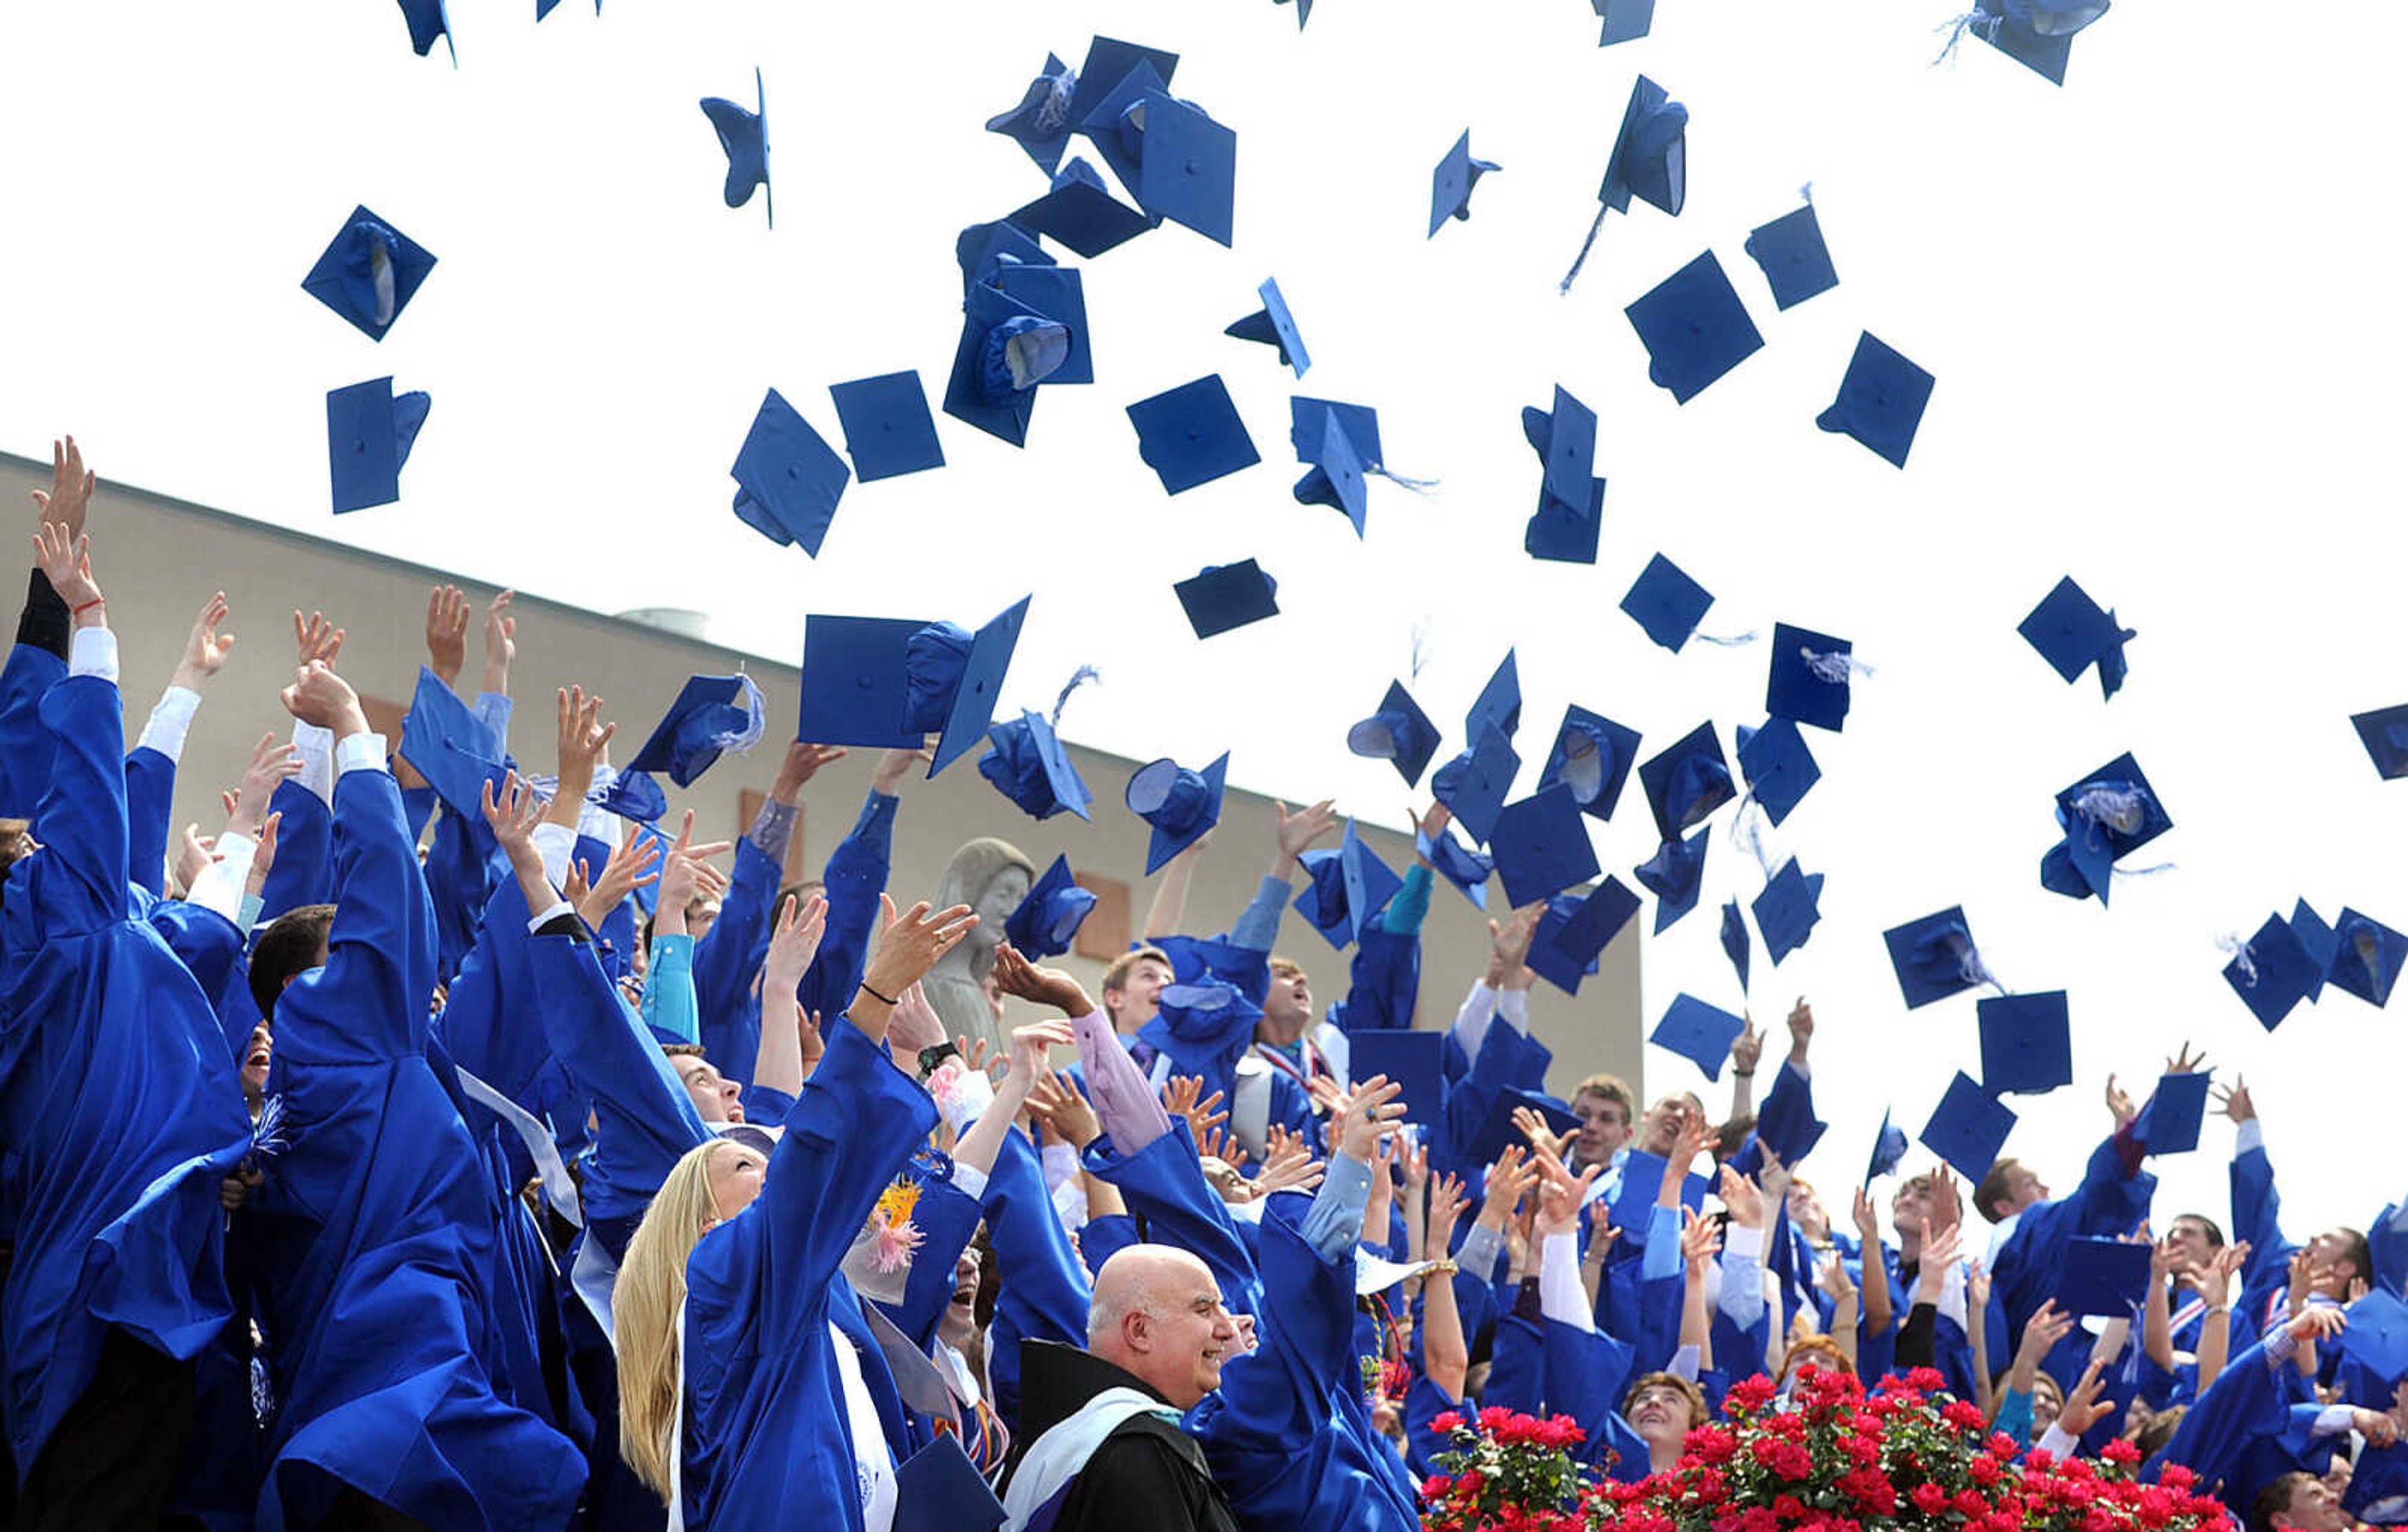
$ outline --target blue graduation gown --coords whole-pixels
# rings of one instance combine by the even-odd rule
[[[1130,1212],[1143,1220],[1148,1240],[1185,1249],[1211,1268],[1231,1313],[1261,1314],[1264,1285],[1253,1255],[1222,1200],[1204,1179],[1192,1135],[1183,1118],[1173,1117],[1168,1132],[1134,1155],[1122,1155],[1108,1134],[1100,1136],[1083,1151],[1084,1168],[1119,1187]]]
[[[296,779],[288,779],[278,786],[270,800],[270,811],[280,815],[277,857],[264,881],[258,928],[263,929],[292,909],[332,901],[335,895],[331,819],[327,804]]]
[[[0,1224],[16,1244],[13,1270],[0,1299],[0,1356],[6,1359],[6,1412],[10,1448],[20,1475],[29,1471],[61,1419],[88,1385],[109,1324],[176,1358],[194,1357],[230,1319],[218,1186],[250,1147],[249,1123],[209,999],[152,925],[133,919],[137,898],[128,884],[122,702],[113,683],[91,676],[61,679],[37,702],[35,725],[44,737],[43,764],[48,782],[33,818],[42,848],[9,869],[0,909],[0,1123],[7,1124],[7,1153],[0,1156]]]
[[[1354,1263],[1352,1246],[1335,1262],[1326,1260],[1302,1238],[1299,1224],[1312,1203],[1301,1194],[1277,1194],[1265,1205],[1261,1246],[1266,1288],[1280,1298],[1258,1316],[1259,1347],[1226,1362],[1219,1389],[1198,1404],[1186,1420],[1241,1526],[1252,1532],[1400,1532],[1420,1527],[1416,1493],[1398,1454],[1372,1426],[1363,1401],[1363,1381],[1354,1341]]]
[[[2026,1324],[2043,1304],[2056,1296],[2069,1247],[2075,1238],[2105,1238],[2131,1232],[2147,1215],[2157,1181],[2154,1174],[2137,1168],[2139,1148],[2126,1129],[2102,1141],[2087,1162],[2083,1181],[2071,1196],[2025,1209],[1993,1262],[1993,1301],[1989,1309],[1988,1353],[1992,1358],[2011,1358]],[[2050,1367],[2068,1387],[2078,1377],[2082,1365],[2077,1361],[2071,1379]]]
[[[5,663],[0,663],[0,817],[33,818],[50,772],[51,737],[38,716],[41,701],[50,689],[66,677],[68,668],[64,656],[22,641],[12,645]],[[37,571],[33,578],[47,582]]]
[[[351,770],[338,780],[333,838],[338,905],[326,966],[296,979],[276,1005],[277,1046],[267,1090],[285,1098],[291,1147],[270,1163],[270,1192],[257,1210],[264,1275],[262,1322],[274,1345],[276,1384],[282,1402],[258,1511],[261,1532],[310,1527],[346,1483],[436,1528],[549,1528],[566,1525],[587,1475],[575,1445],[527,1410],[504,1401],[489,1367],[499,1232],[487,1166],[428,1054],[428,1011],[437,943],[394,778],[380,770]]]
[[[731,880],[716,918],[695,948],[692,966],[700,1039],[708,1055],[725,1077],[749,1085],[756,1060],[760,1029],[758,1001],[752,987],[766,958],[782,872],[780,863],[763,854],[747,836],[738,837]]]
[[[937,1120],[930,1099],[849,1021],[833,1017],[826,1022],[827,1046],[771,1158],[762,1194],[751,1208],[704,1236],[689,1259],[685,1326],[682,1487],[686,1525],[698,1529],[772,1527],[805,1513],[851,1530],[862,1527],[853,1445],[828,1325],[860,1325],[857,1298],[841,1277],[841,1260],[882,1194]],[[863,1359],[866,1374],[879,1355],[873,1347]]]
[[[1009,1421],[1019,1413],[1021,1345],[1030,1339],[1084,1345],[1091,1285],[1048,1195],[1039,1152],[1024,1132],[1008,1131],[981,1199],[1002,1284],[988,1338],[987,1362],[997,1410]]]
[[[797,992],[804,1011],[832,1018],[849,1007],[866,969],[870,941],[880,915],[880,896],[888,880],[894,819],[898,801],[894,795],[869,792],[854,825],[823,866],[824,895],[828,903],[826,928],[819,950]]]
[[[125,756],[129,881],[154,898],[164,897],[165,865],[177,767],[175,762],[157,750],[143,745]]]
[[[2244,1516],[2257,1494],[2272,1479],[2299,1466],[2283,1443],[2294,1405],[2314,1405],[2314,1394],[2306,1380],[2288,1362],[2270,1369],[2262,1345],[2235,1354],[2221,1374],[2188,1410],[2169,1444],[2145,1465],[2143,1477],[2155,1480],[2167,1463],[2179,1463],[2192,1469],[2203,1489],[2216,1494]]]

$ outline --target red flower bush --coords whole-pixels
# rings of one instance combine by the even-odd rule
[[[1583,1532],[1590,1525],[1580,1504],[1585,1487],[1570,1453],[1584,1439],[1584,1432],[1569,1416],[1539,1419],[1493,1407],[1479,1412],[1475,1424],[1455,1410],[1433,1417],[1431,1428],[1449,1437],[1452,1446],[1433,1459],[1442,1470],[1423,1483],[1424,1526],[1429,1532]],[[1644,1532],[1676,1532],[1670,1526],[1648,1526]]]

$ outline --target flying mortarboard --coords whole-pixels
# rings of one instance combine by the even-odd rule
[[[1034,265],[1012,263],[1000,265],[992,282],[1016,303],[1063,325],[1068,332],[1068,351],[1043,382],[1054,385],[1091,384],[1096,380],[1084,300],[1082,273],[1076,268],[1054,265]]]
[[[1977,1005],[1983,1089],[1992,1095],[2045,1094],[2073,1081],[2067,994],[2060,991],[1985,997]]]
[[[1228,325],[1223,334],[1237,338],[1271,345],[1276,349],[1280,362],[1291,367],[1296,377],[1301,379],[1310,368],[1312,359],[1304,345],[1299,331],[1275,279],[1267,279],[1257,290],[1264,308]]]
[[[1166,87],[1174,75],[1179,54],[1136,43],[1095,36],[1078,73],[1066,114],[1070,123],[1079,124],[1141,64]]]
[[[1699,827],[1696,834],[1684,839],[1676,838],[1665,841],[1649,861],[1633,869],[1637,881],[1658,897],[1654,931],[1660,933],[1694,908],[1698,895],[1711,830],[1711,825]]]
[[[741,674],[690,677],[644,744],[627,765],[626,770],[666,774],[681,788],[691,786],[724,752],[745,753],[757,744],[765,730],[765,703],[759,689],[750,677]]]
[[[1537,508],[1526,524],[1525,551],[1533,559],[1594,566],[1601,532],[1606,479],[1591,478],[1588,498],[1584,506],[1561,501],[1542,490]]]
[[[1655,0],[1592,0],[1594,11],[1601,20],[1600,48],[1646,37],[1651,30]]]
[[[1012,137],[1048,177],[1054,173],[1068,144],[1073,124],[1068,111],[1078,79],[1060,59],[1049,51],[1042,72],[1028,84],[1020,102],[1010,110],[989,118],[985,124],[986,131]]]
[[[1494,723],[1484,723],[1472,736],[1472,747],[1438,768],[1431,782],[1433,795],[1445,806],[1476,844],[1489,841],[1521,763],[1506,737]]]
[[[1340,848],[1308,852],[1299,859],[1309,881],[1294,901],[1294,908],[1335,948],[1341,950],[1353,942],[1402,886],[1402,880],[1360,838],[1351,819]]]
[[[1349,1074],[1358,1081],[1381,1074],[1402,1088],[1400,1098],[1406,1109],[1405,1120],[1432,1129],[1441,1124],[1444,1089],[1441,1060],[1445,1035],[1436,1031],[1403,1029],[1366,1029],[1350,1038]]]
[[[1558,384],[1549,410],[1526,406],[1522,413],[1525,436],[1542,462],[1544,496],[1576,508],[1592,503],[1593,468],[1597,429],[1596,414]]]
[[[2136,1136],[2152,1156],[2191,1152],[2198,1147],[2207,1104],[2212,1075],[2202,1070],[2164,1075],[2134,1124]]]
[[[1068,324],[1010,296],[999,287],[978,283],[970,288],[964,301],[964,322],[943,403],[943,411],[1014,446],[1025,445],[1037,387],[1054,376],[1069,359],[1071,344]]]
[[[1952,1081],[1921,1135],[1921,1141],[1970,1183],[1977,1183],[1987,1175],[2017,1120],[2015,1112],[1986,1094],[1960,1070]]]
[[[1659,552],[1653,555],[1619,605],[1639,624],[1654,643],[1677,653],[1692,635],[1713,601],[1711,594]]]
[[[1234,565],[1207,566],[1197,576],[1175,584],[1173,590],[1197,638],[1202,639],[1276,615],[1276,581],[1251,558]]]
[[[1450,218],[1468,221],[1469,216],[1469,201],[1479,176],[1500,169],[1497,164],[1472,158],[1469,146],[1469,131],[1468,127],[1434,170],[1427,237],[1432,237]]]
[[[1559,287],[1568,293],[1611,210],[1627,213],[1634,196],[1677,218],[1685,200],[1685,107],[1670,100],[1664,89],[1641,74],[1635,81],[1598,193],[1600,207],[1577,258]]]
[[[1515,652],[1510,649],[1465,717],[1467,737],[1476,737],[1484,723],[1491,723],[1510,739],[1517,732],[1521,704]]]
[[[1216,825],[1221,810],[1228,755],[1226,752],[1200,772],[1185,768],[1167,756],[1139,768],[1130,778],[1125,791],[1125,805],[1152,827],[1145,874],[1150,876]]]
[[[1416,853],[1430,865],[1435,872],[1463,893],[1477,908],[1486,909],[1486,882],[1495,871],[1495,857],[1467,847],[1455,838],[1450,828],[1441,828],[1436,838],[1416,831]]]
[[[1747,786],[1774,826],[1779,826],[1819,779],[1819,766],[1794,722],[1776,717],[1760,728],[1738,727],[1737,757]]]
[[[1684,404],[1762,347],[1762,338],[1715,255],[1709,250],[1624,309],[1650,356],[1649,380],[1671,393],[1677,404]]]
[[[1347,516],[1359,540],[1363,537],[1368,510],[1368,490],[1363,461],[1350,439],[1343,419],[1334,408],[1322,408],[1316,437],[1306,458],[1312,465],[1292,489],[1298,504],[1330,506]]]
[[[2267,1031],[2272,1031],[2315,986],[2319,973],[2297,933],[2278,915],[2272,916],[2236,953],[2223,970],[2225,979]]]
[[[1557,784],[1500,809],[1488,839],[1509,906],[1518,908],[1549,897],[1597,877],[1599,868],[1584,817],[1569,787]]]
[[[974,637],[950,622],[927,624],[913,635],[906,647],[906,693],[902,723],[904,734],[919,737],[932,732],[940,734],[928,775],[931,779],[975,745],[991,725],[1031,597],[1025,596],[981,627]]]
[[[2348,1305],[2346,1328],[2342,1335],[2340,1346],[2343,1356],[2372,1373],[2385,1390],[2392,1389],[2408,1377],[2408,1309],[2395,1294],[2377,1288]]]
[[[1864,1182],[1868,1188],[1875,1179],[1892,1173],[1903,1159],[1910,1146],[1904,1130],[1893,1124],[1889,1111],[1885,1110],[1884,1119],[1876,1136]]]
[[[1136,189],[1140,204],[1149,214],[1170,219],[1226,247],[1232,245],[1237,145],[1237,134],[1192,105],[1154,90],[1141,99],[1143,144]]]
[[[1667,1167],[1666,1157],[1633,1148],[1624,1155],[1621,1187],[1612,1203],[1612,1222],[1615,1227],[1627,1230],[1646,1228],[1660,1193]],[[1711,1186],[1707,1177],[1684,1171],[1680,1196],[1682,1206],[1702,1212],[1704,1199]]]
[[[2408,955],[2408,937],[2346,907],[2333,923],[2334,950],[2325,975],[2333,985],[2377,1008],[2385,1006]]]
[[[1034,231],[1005,219],[965,228],[956,238],[956,258],[962,273],[965,295],[973,285],[999,285],[1001,272],[1026,267],[1052,267],[1058,264],[1040,246]]]
[[[355,208],[345,225],[304,279],[303,289],[374,340],[381,339],[416,293],[436,263],[436,258],[363,206]]]
[[[1082,257],[1092,259],[1157,226],[1159,220],[1116,200],[1099,175],[1083,158],[1073,157],[1056,172],[1046,193],[1012,212],[1010,222],[1054,239]]]
[[[733,507],[738,518],[781,546],[798,544],[815,558],[832,522],[835,509],[852,478],[850,466],[774,388],[767,394],[730,472],[739,487]]]
[[[481,795],[486,782],[501,785],[508,770],[491,729],[431,669],[422,666],[411,706],[404,721],[398,754],[424,779],[446,807],[472,823],[481,823]]]
[[[1019,718],[993,723],[986,732],[993,747],[980,759],[980,772],[1025,812],[1040,821],[1066,809],[1085,820],[1091,795],[1075,770],[1049,721],[1042,715],[1025,709]]]
[[[1711,723],[1707,722],[1640,766],[1640,778],[1655,816],[1660,838],[1670,838],[1692,827],[1735,795],[1727,766]]]
[[[1852,645],[1845,640],[1783,623],[1776,623],[1769,663],[1766,710],[1770,716],[1837,732],[1842,728],[1851,699]]]
[[[1005,936],[1016,950],[1034,962],[1068,952],[1077,930],[1098,902],[1096,894],[1077,884],[1065,856],[1058,854],[1007,919]]]
[[[1771,962],[1776,966],[1788,953],[1804,944],[1820,917],[1817,904],[1823,884],[1824,874],[1805,875],[1794,856],[1776,872],[1750,905]]]
[[[2309,957],[2316,980],[2304,997],[2313,1002],[2319,998],[2325,979],[2340,951],[2337,933],[2302,899],[2295,902],[2295,909],[2288,923]]]
[[[2171,829],[2173,823],[2149,782],[2128,752],[2057,795],[2057,816],[2064,830],[2063,843],[2068,860],[2088,888],[2106,903],[2112,884],[2114,865]]]
[[[1559,782],[1567,786],[1584,814],[1609,822],[1636,758],[1641,734],[1610,719],[1576,706],[1569,706],[1537,783],[1541,790]]]
[[[1811,202],[1752,231],[1744,246],[1745,252],[1760,266],[1771,289],[1777,308],[1784,311],[1838,285],[1838,278]]]
[[[396,501],[400,494],[398,476],[431,408],[430,395],[421,390],[395,395],[390,376],[330,392],[326,398],[330,468],[334,513],[339,514]]]
[[[2352,715],[2351,722],[2380,775],[2386,780],[2408,776],[2408,704]]]
[[[1817,426],[1826,432],[1848,435],[1898,468],[1904,467],[1935,381],[1934,377],[1866,331],[1861,336],[1834,403],[1815,418]]]
[[[2109,614],[2098,606],[2071,576],[2063,577],[2016,630],[2062,679],[2071,684],[2087,668],[2119,648],[2124,636]]]
[[[1750,938],[1736,897],[1728,900],[1723,908],[1720,930],[1720,942],[1734,969],[1743,995],[1748,988],[1751,953]]]
[[[1969,31],[2031,70],[2061,87],[2074,35],[2110,9],[2110,0],[1975,0],[1975,9],[1956,24],[1957,32]],[[1957,36],[1952,36],[1949,46],[1954,49]]]
[[[1143,204],[1140,187],[1149,96],[1167,92],[1167,79],[1150,64],[1140,60],[1109,87],[1077,120],[1078,130],[1086,136],[1131,197]]]
[[[1981,962],[1961,907],[1951,908],[1890,929],[1883,936],[1908,1009],[1912,1009],[1985,983],[1995,983]]]
[[[2151,1268],[2151,1246],[2145,1242],[2096,1238],[2074,1238],[2067,1245],[2055,1299],[2060,1310],[2077,1319],[2096,1316],[2128,1320],[2137,1314],[2149,1286]]]
[[[953,1435],[939,1432],[932,1441],[912,1454],[895,1471],[896,1505],[892,1532],[993,1532],[1009,1519],[1008,1511]]]
[[[864,483],[945,465],[944,457],[917,371],[908,370],[834,385],[829,389],[856,476]]]
[[[1732,1042],[1743,1034],[1747,1025],[1742,1019],[1684,993],[1677,995],[1649,1038],[1650,1042],[1692,1061],[1711,1081],[1719,1081],[1722,1065],[1728,1057]]]
[[[1827,1133],[1828,1124],[1814,1115],[1810,1083],[1801,1081],[1799,1088],[1772,1091],[1760,1106],[1755,1135],[1762,1148],[1778,1156],[1783,1165],[1793,1168],[1799,1165]]]
[[[1260,458],[1220,377],[1216,373],[1127,407],[1126,413],[1138,435],[1140,456],[1156,474],[1168,494],[1176,494],[1260,463]]]
[[[766,93],[756,66],[756,110],[748,111],[737,103],[719,97],[703,98],[699,105],[715,132],[729,164],[724,189],[724,200],[730,209],[746,206],[756,187],[763,191],[768,223],[774,228],[774,210],[767,163]]]
[[[1355,755],[1391,761],[1409,787],[1417,785],[1437,747],[1439,733],[1430,720],[1400,682],[1392,681],[1374,714],[1351,726],[1346,737],[1348,750]]]
[[[801,702],[797,738],[822,744],[886,749],[917,749],[924,743],[924,734],[902,726],[909,706],[910,641],[931,624],[911,619],[870,618],[813,614],[808,617],[799,687]]]
[[[1576,995],[1582,978],[1597,971],[1598,957],[1640,909],[1640,897],[1609,874],[1584,898],[1563,895],[1550,899],[1534,935],[1526,963],[1536,974],[1569,994]]]
[[[457,67],[456,46],[450,32],[448,7],[444,0],[399,0],[414,52],[422,58],[428,54],[437,37],[442,36],[451,51],[452,61]]]

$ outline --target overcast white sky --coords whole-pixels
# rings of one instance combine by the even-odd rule
[[[1822,925],[1777,971],[1757,958],[1756,1009],[1816,1001],[1827,1184],[1855,1174],[1885,1105],[1917,1127],[1956,1067],[1978,1073],[1972,997],[1904,1011],[1879,932],[1956,902],[2009,986],[2071,991],[2079,1084],[2020,1109],[2013,1148],[2066,1185],[2100,1128],[2106,1072],[2143,1082],[2184,1038],[2258,1085],[2299,1236],[2396,1196],[2399,1023],[2336,993],[2267,1037],[2222,982],[2216,940],[2301,897],[2408,924],[2399,854],[2408,788],[2380,783],[2346,715],[2408,699],[2400,643],[2398,150],[2405,17],[2397,7],[2127,2],[2081,36],[2062,92],[1978,43],[1931,68],[1954,0],[1661,0],[1654,37],[1603,51],[1580,0],[1321,0],[1308,32],[1268,0],[910,6],[568,0],[538,29],[530,0],[454,0],[461,64],[414,57],[386,0],[212,6],[132,0],[0,9],[0,134],[17,171],[0,252],[0,445],[31,455],[73,428],[105,476],[595,609],[697,607],[722,641],[794,660],[808,610],[980,620],[1035,592],[1006,703],[1042,707],[1079,663],[1104,670],[1065,717],[1070,737],[1137,758],[1232,753],[1234,783],[1400,823],[1401,784],[1342,743],[1428,627],[1418,695],[1449,731],[1509,643],[1520,650],[1526,792],[1569,700],[1641,728],[1649,754],[1699,723],[1760,723],[1766,648],[1656,650],[1614,605],[1658,550],[1717,594],[1710,633],[1796,623],[1849,638],[1870,665],[1842,736],[1808,731],[1826,778],[1770,845],[1828,876]],[[818,561],[766,544],[730,515],[727,468],[768,385],[838,440],[827,384],[913,366],[939,398],[959,323],[953,235],[1037,195],[1039,172],[982,120],[1013,102],[1050,50],[1076,63],[1096,29],[1181,52],[1175,87],[1240,136],[1235,250],[1169,224],[1084,266],[1098,382],[1042,391],[1025,451],[939,417],[947,468],[849,490]],[[1392,467],[1444,482],[1426,499],[1375,481],[1368,537],[1291,499],[1285,370],[1221,333],[1276,275],[1316,361],[1300,391],[1376,406]],[[2039,888],[2053,794],[2130,749],[2177,823],[2148,854],[2179,866],[2086,907]],[[1733,277],[1768,344],[1686,408],[1654,387],[1622,307],[1709,247]],[[1561,381],[1598,411],[1607,523],[1596,567],[1532,564],[1520,551],[1539,477],[1517,418]],[[1635,71],[1691,107],[1687,209],[1612,219],[1573,294],[1559,298]],[[323,394],[384,373],[435,399],[397,504],[334,521],[327,512]],[[1228,381],[1265,463],[1170,500],[1138,457],[1125,406],[1212,371]],[[427,246],[440,264],[381,346],[303,295],[298,280],[358,202]],[[1866,328],[1939,378],[1907,471],[1813,425]],[[2014,625],[2067,572],[2141,631],[2122,695],[2059,682]],[[1647,947],[1650,1021],[1683,989],[1736,1007],[1713,909],[1761,882],[1718,818],[1699,912]],[[1783,315],[1740,247],[1810,183],[1842,285]],[[748,94],[766,74],[779,226],[719,204],[724,162],[696,98]],[[1172,580],[1253,554],[1281,581],[1278,619],[1198,645],[1169,594]],[[1465,127],[1491,161],[1470,220],[1424,240],[1430,168]],[[2224,1212],[2223,1128],[2168,1163],[2162,1202]],[[1635,784],[1598,850],[1626,881],[1655,838]],[[1691,1082],[1688,1065],[1651,1052],[1651,1088]]]

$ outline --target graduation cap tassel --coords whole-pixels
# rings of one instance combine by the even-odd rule
[[[1058,723],[1068,699],[1083,684],[1100,680],[1100,673],[1093,666],[1083,665],[1077,669],[1059,694],[1049,719],[1049,723],[1058,729]]]
[[[1734,820],[1732,834],[1733,841],[1748,852],[1757,864],[1769,885],[1774,875],[1775,867],[1769,854],[1763,847],[1756,815],[1750,814],[1751,808],[1761,813],[1761,807],[1755,791],[1751,788],[1742,799]]]
[[[2128,836],[2138,832],[2146,822],[2145,807],[2149,800],[2149,793],[2136,785],[2117,782],[2087,783],[2071,802],[2071,809],[2091,828],[2101,826]]]
[[[1872,666],[1856,659],[1852,653],[1838,651],[1820,651],[1801,647],[1799,653],[1811,674],[1818,680],[1830,684],[1846,684],[1854,675],[1861,674],[1869,678],[1875,673]]]
[[[1411,680],[1417,683],[1426,664],[1435,620],[1431,615],[1426,614],[1416,619],[1412,629],[1409,674]]]
[[[1406,477],[1396,473],[1380,464],[1372,464],[1364,471],[1383,479],[1415,494],[1426,494],[1439,488],[1442,481],[1433,479],[1418,479]]]
[[[1951,59],[1967,32],[1979,31],[1985,40],[1994,41],[2001,18],[1978,8],[1960,14],[1934,30],[1947,34],[1943,47],[1933,62],[1933,67]]]
[[[1997,989],[2001,995],[2009,995],[2007,988],[1986,967],[1973,943],[1968,938],[1951,938],[1951,945],[1957,960],[1959,975],[1967,984],[1981,985],[1985,984]]]
[[[1739,647],[1755,642],[1760,635],[1752,629],[1735,636],[1720,636],[1702,633],[1693,633],[1690,637],[1698,641],[1720,647]]]
[[[2228,934],[2217,938],[2217,948],[2228,956],[2245,987],[2255,987],[2258,979],[2258,972],[2250,945],[2247,941],[2234,934]]]
[[[1559,285],[1559,294],[1568,294],[1590,252],[1603,226],[1610,206],[1601,201],[1598,211],[1572,265]]]
[[[1034,124],[1038,134],[1049,136],[1059,133],[1068,123],[1068,109],[1078,84],[1077,71],[1066,69],[1057,75],[1049,77],[1049,91],[1043,103],[1039,107]]]

